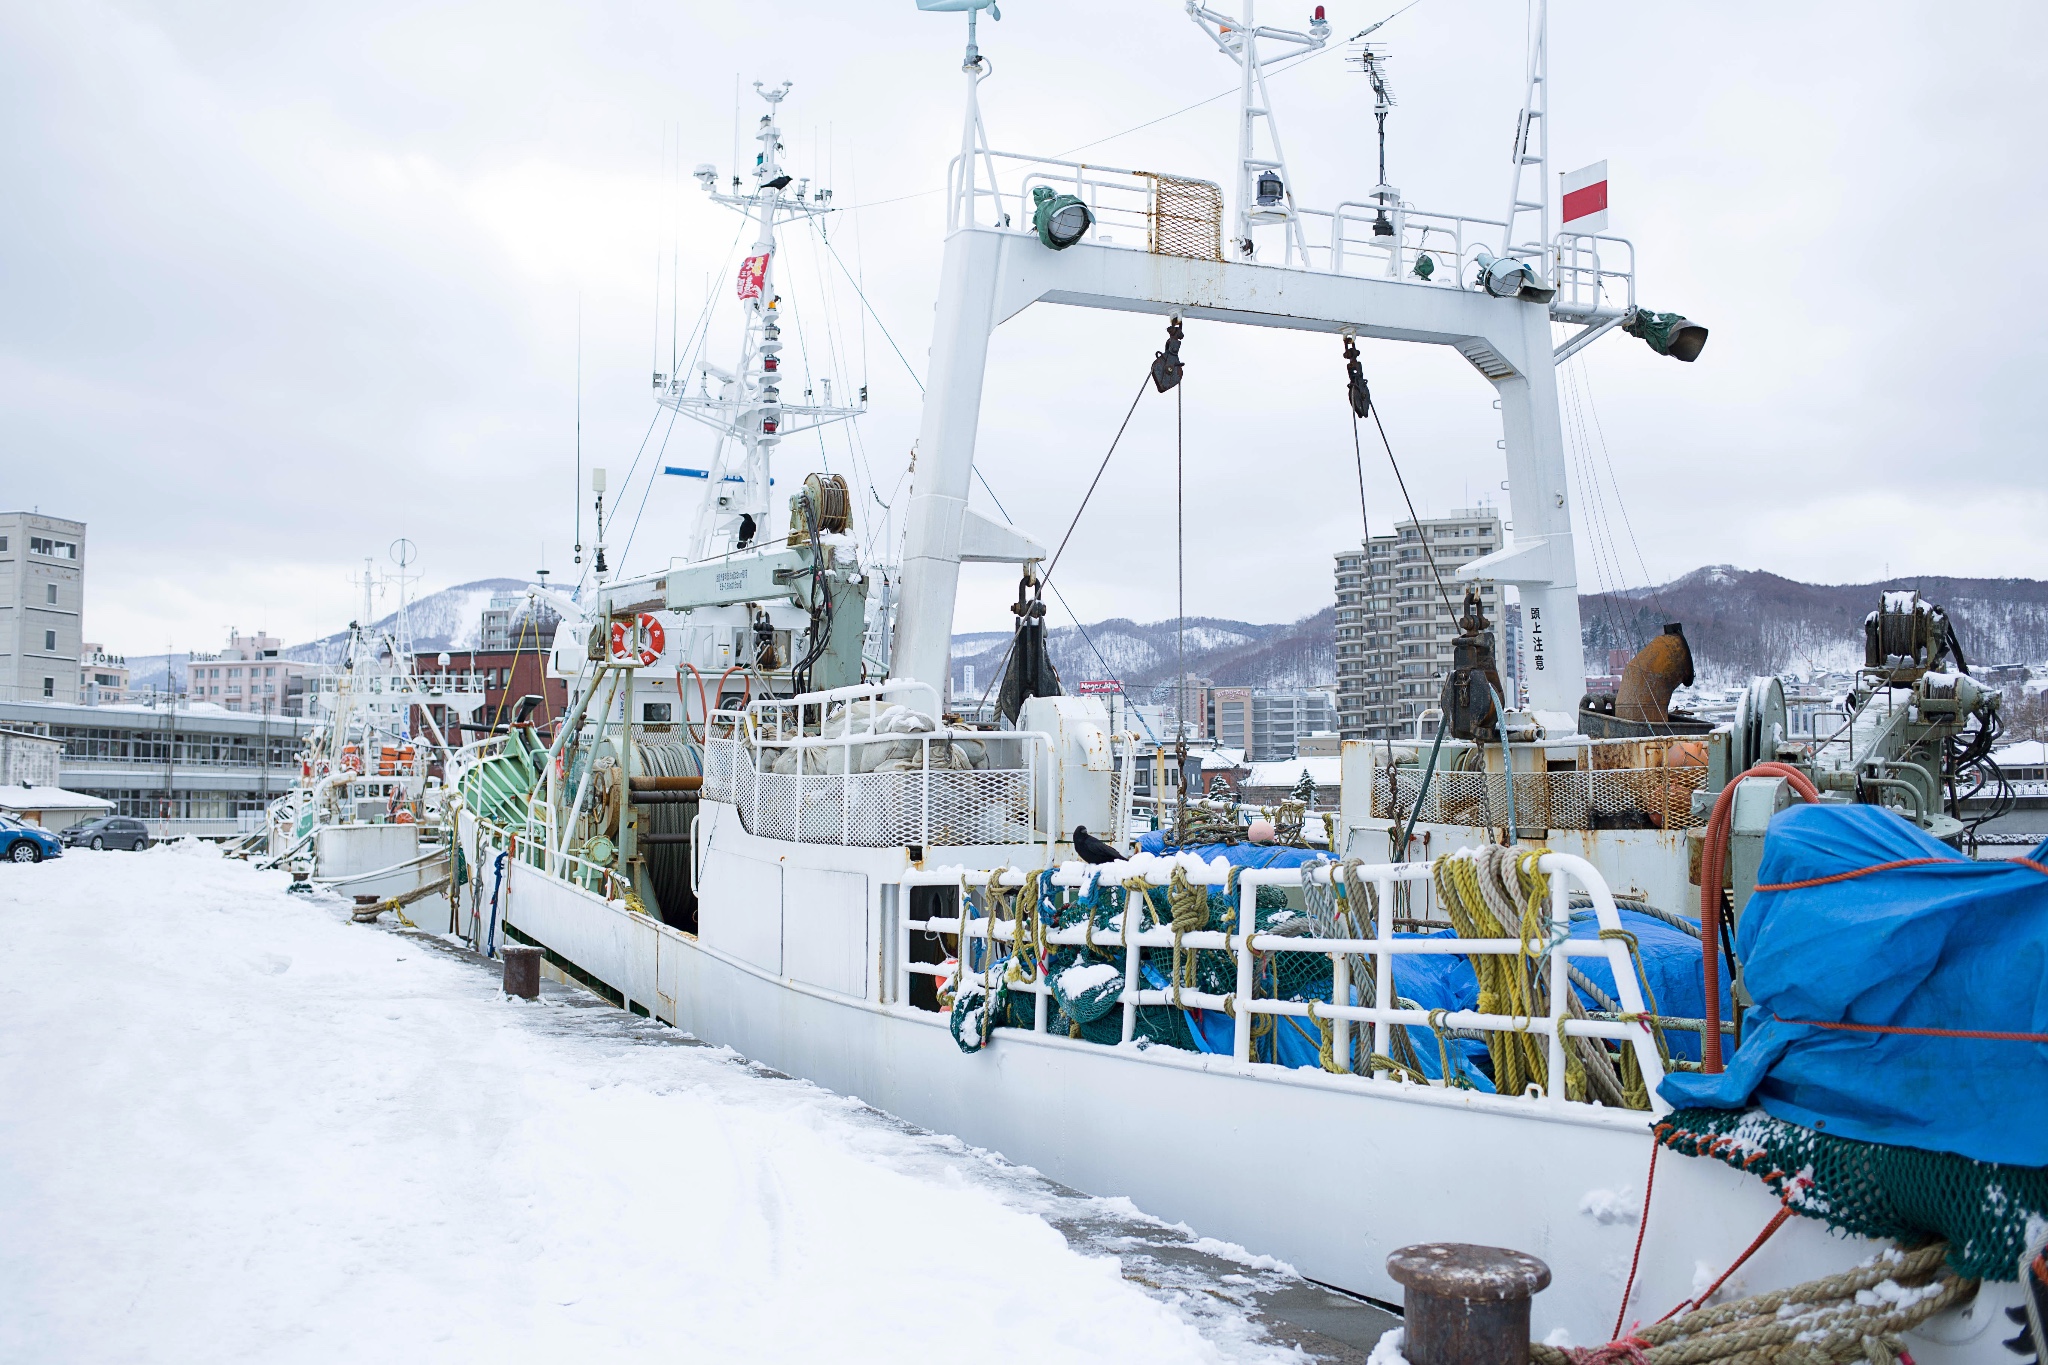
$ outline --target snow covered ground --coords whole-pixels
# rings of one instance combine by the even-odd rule
[[[92,1361],[509,1360],[593,1358],[839,1362],[968,1356],[1045,1361],[1302,1360],[1264,1330],[1258,1307],[1320,1293],[1277,1267],[1146,1219],[1122,1202],[1086,1199],[952,1140],[913,1131],[850,1100],[751,1068],[732,1056],[553,984],[537,1004],[506,999],[489,965],[432,938],[350,923],[342,901],[286,895],[285,879],[188,844],[0,869],[0,1360]]]

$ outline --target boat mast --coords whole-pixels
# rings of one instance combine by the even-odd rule
[[[1308,33],[1258,26],[1253,15],[1255,0],[1245,0],[1242,20],[1188,0],[1187,12],[1218,48],[1241,66],[1233,250],[1246,259],[1256,254],[1252,230],[1255,225],[1285,225],[1284,265],[1308,264],[1305,238],[1294,208],[1293,188],[1264,76],[1267,63],[1323,48],[1330,30],[1322,5],[1316,5]],[[1281,46],[1270,56],[1261,58],[1258,41],[1263,38]],[[1270,156],[1260,156],[1258,129],[1263,122]]]
[[[825,187],[810,195],[807,181],[794,178],[782,164],[778,107],[792,86],[786,81],[772,89],[757,81],[754,88],[768,106],[754,136],[760,147],[752,172],[755,188],[743,193],[741,171],[735,166],[729,193],[717,190],[715,166],[698,165],[693,173],[712,200],[744,214],[755,226],[751,248],[740,269],[736,289],[742,308],[742,339],[732,370],[699,361],[694,374],[654,375],[657,401],[716,430],[717,438],[707,469],[679,471],[708,481],[687,551],[691,559],[710,558],[749,544],[768,531],[773,454],[783,437],[865,412],[865,390],[854,404],[833,404],[829,378],[824,380],[824,402],[783,403],[781,391],[784,341],[777,287],[778,228],[787,221],[818,218],[830,212],[831,191]]]
[[[1527,57],[1524,102],[1518,119],[1513,148],[1511,184],[1502,255],[1528,261],[1545,279],[1554,275],[1547,265],[1552,243],[1548,183],[1547,0],[1529,0]],[[1533,171],[1533,198],[1525,198],[1525,184]],[[1524,219],[1534,231],[1533,237],[1525,234]]]

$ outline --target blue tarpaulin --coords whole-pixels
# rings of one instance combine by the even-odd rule
[[[1682,1073],[1667,1077],[1659,1092],[1672,1105],[1735,1109],[1758,1105],[1777,1118],[1828,1134],[2024,1166],[2048,1166],[2048,1042],[1903,1033],[1896,1029],[2048,1034],[2048,843],[2023,862],[1968,861],[1895,814],[1863,805],[1802,805],[1776,815],[1768,831],[1757,893],[1745,907],[1736,942],[1755,1007],[1746,1015],[1744,1041],[1721,1075]],[[1818,1027],[1851,1023],[1887,1032]]]

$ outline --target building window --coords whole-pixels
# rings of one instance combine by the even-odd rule
[[[55,677],[46,676],[43,680],[43,695],[46,697],[54,697]]]
[[[45,649],[48,651],[55,651],[57,647],[57,634],[55,630],[45,630]]]
[[[9,547],[9,541],[7,536],[0,535],[0,553],[6,552]]]
[[[58,601],[58,589],[56,584],[52,583],[46,585],[46,600],[48,604],[55,605]]]

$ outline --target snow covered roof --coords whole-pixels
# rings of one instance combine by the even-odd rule
[[[1305,771],[1319,788],[1335,788],[1341,783],[1341,758],[1337,756],[1313,756],[1291,760],[1254,763],[1244,785],[1251,787],[1293,787]]]
[[[2048,744],[2038,740],[2020,741],[1997,749],[1992,754],[1993,761],[2001,767],[2048,765]]]
[[[49,786],[14,785],[0,785],[0,811],[14,812],[65,810],[111,810],[114,802],[86,794]]]

